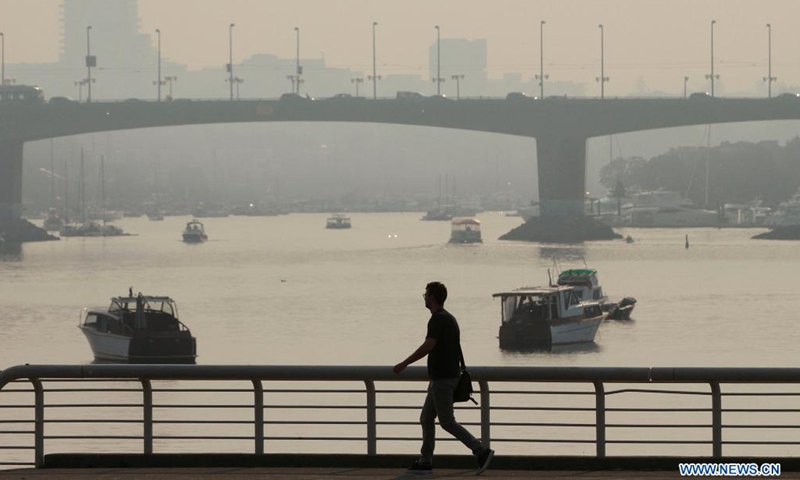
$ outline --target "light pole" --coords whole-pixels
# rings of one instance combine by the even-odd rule
[[[239,90],[240,84],[244,82],[243,78],[235,77],[234,76],[233,81],[236,85],[236,100],[239,100],[240,96],[239,95]]]
[[[302,74],[302,69],[299,62],[300,50],[300,31],[299,27],[294,27],[296,34],[296,92],[299,96],[300,92],[300,78]]]
[[[460,99],[460,80],[464,79],[466,75],[462,74],[458,74],[456,75],[452,75],[451,78],[456,81],[457,89],[457,95],[456,100]]]
[[[157,81],[156,81],[158,92],[158,102],[162,101],[161,100],[161,87],[163,84],[161,73],[161,33],[160,29],[156,29],[157,36],[158,52],[158,56]]]
[[[684,99],[687,98],[687,83],[689,78],[688,76],[684,76],[683,87],[683,95]]]
[[[550,77],[544,74],[543,67],[543,27],[546,23],[543,19],[540,23],[540,71],[539,75],[535,75],[535,79],[539,80],[540,90],[540,98],[544,98],[544,80]]]
[[[232,35],[232,31],[235,25],[234,23],[230,23],[229,28],[229,61],[228,65],[230,93],[230,98],[231,102],[234,98],[233,93],[234,86],[233,63],[233,56]]]
[[[5,85],[5,51],[4,44],[5,46],[4,33],[0,31],[0,41],[2,45],[0,55],[0,85]]]
[[[766,24],[768,31],[768,76],[763,79],[768,82],[768,98],[771,98],[771,86],[772,82],[777,80],[777,77],[773,77],[771,71],[771,24]]]
[[[604,74],[604,28],[602,24],[598,25],[601,34],[600,37],[601,43],[600,41],[601,59],[600,65],[601,67],[600,76],[595,79],[600,82],[601,90],[601,99],[605,98],[604,97],[604,83],[611,79]]]
[[[163,81],[164,83],[168,83],[169,87],[169,96],[168,100],[172,101],[173,97],[173,90],[172,85],[174,81],[177,81],[178,76],[175,75],[171,76],[164,76],[164,80]]]
[[[374,21],[372,25],[372,42],[373,64],[373,73],[371,77],[373,84],[373,99],[377,99],[377,80],[378,78],[376,74],[376,27],[378,23]]]
[[[714,97],[715,93],[714,85],[715,79],[719,79],[719,75],[715,75],[714,70],[714,27],[716,23],[716,20],[712,20],[711,23],[711,71],[710,75],[706,75],[705,77],[710,80],[711,90],[711,96]]]
[[[436,80],[437,86],[437,95],[440,95],[440,90],[441,84],[443,80],[440,73],[441,60],[440,39],[440,28],[438,24],[435,27],[437,34],[437,76]]]
[[[355,83],[355,96],[359,98],[359,85],[364,82],[364,78],[359,77],[357,78],[351,78],[351,83]]]
[[[87,103],[91,103],[91,86],[92,82],[91,71],[91,67],[96,64],[95,58],[91,56],[90,49],[90,32],[93,26],[87,26],[86,30],[87,38],[87,54],[85,63],[87,67]]]

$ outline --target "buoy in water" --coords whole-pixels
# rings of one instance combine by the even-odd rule
[[[686,233],[685,240],[685,249],[688,249],[689,247],[688,233],[687,235]]]

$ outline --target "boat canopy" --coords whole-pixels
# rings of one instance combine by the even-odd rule
[[[114,297],[108,310],[111,314],[126,311],[137,312],[137,301],[141,299],[142,305],[142,309],[146,311],[159,311],[167,313],[177,318],[177,308],[174,300],[166,296],[140,296]]]
[[[515,290],[503,292],[494,293],[492,297],[517,297],[540,296],[558,293],[567,290],[574,290],[575,287],[558,285],[558,286],[528,287],[523,287]]]
[[[560,273],[559,277],[564,276],[581,276],[596,275],[597,271],[593,269],[569,269]]]
[[[474,225],[478,226],[480,225],[480,221],[474,218],[464,217],[456,217],[451,220],[452,225]]]

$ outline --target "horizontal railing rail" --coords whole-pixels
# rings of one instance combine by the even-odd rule
[[[356,366],[108,365],[28,365],[11,367],[0,372],[0,466],[44,465],[45,452],[169,454],[193,450],[260,454],[288,451],[377,454],[402,450],[412,442],[419,442],[418,413],[421,407],[427,373],[424,367],[411,367],[398,376],[388,367]],[[653,454],[653,448],[671,448],[680,455],[716,457],[759,454],[775,457],[800,456],[800,425],[797,399],[800,395],[800,368],[472,367],[471,371],[480,405],[458,404],[458,419],[487,445],[504,444],[501,450],[529,456],[533,444],[540,455],[547,448],[603,458],[610,456]],[[458,448],[447,434],[440,438]]]

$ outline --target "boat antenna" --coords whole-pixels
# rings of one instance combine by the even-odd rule
[[[133,296],[132,286],[130,287],[129,288],[129,297],[132,298]]]
[[[552,280],[551,271],[549,268],[547,271],[548,272],[548,276],[549,286],[553,286]]]

